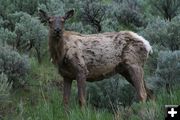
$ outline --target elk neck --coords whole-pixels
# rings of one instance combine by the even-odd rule
[[[61,35],[57,35],[59,36],[51,34],[50,33],[49,40],[49,45],[50,49],[51,49],[54,51],[50,51],[52,57],[53,55],[54,57],[54,53],[56,57],[55,58],[57,62],[58,66],[62,66],[65,53],[64,47],[64,43],[63,34]]]

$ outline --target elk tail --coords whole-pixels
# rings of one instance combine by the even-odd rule
[[[139,35],[133,32],[130,32],[132,36],[138,40],[143,42],[146,49],[148,53],[146,54],[151,55],[153,54],[153,50],[151,45],[150,45],[149,41],[146,40],[146,39]]]

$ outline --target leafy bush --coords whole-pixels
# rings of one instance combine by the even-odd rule
[[[107,18],[103,20],[101,24],[102,24],[102,32],[112,32],[121,30],[124,28],[120,28],[123,26],[120,26],[120,25],[116,19],[116,18],[111,16],[107,13],[105,17]]]
[[[6,74],[10,82],[13,82],[13,86],[14,85],[21,83],[24,83],[25,81],[25,79],[24,78],[28,71],[30,67],[30,65],[29,65],[27,57],[23,56],[22,56],[17,52],[15,51],[11,48],[7,46],[0,46],[0,73],[2,73]]]
[[[9,110],[10,106],[8,106],[10,101],[10,91],[12,87],[12,82],[11,84],[8,80],[8,77],[3,73],[1,73],[0,76],[0,119],[3,119],[3,112],[6,112],[6,108],[8,108]]]
[[[0,28],[0,43],[4,45],[7,44],[14,46],[15,46],[14,42],[16,37],[16,34],[15,33],[8,30],[9,29]]]
[[[79,10],[79,16],[77,16],[81,19],[79,20],[82,20],[84,24],[88,24],[92,26],[92,28],[94,28],[93,34],[94,33],[101,32],[102,30],[102,21],[104,20],[105,16],[106,12],[105,14],[106,8],[107,6],[106,5],[101,2],[103,1],[95,0],[85,0],[87,1],[82,1],[79,3],[79,7],[80,5],[81,7]]]
[[[142,14],[141,15],[140,7],[141,7],[138,1],[136,0],[115,0],[112,4],[109,11],[111,15],[111,16],[115,16],[116,20],[120,23],[118,24],[124,25],[128,27],[129,26],[133,28],[136,27],[140,27],[144,25],[145,23],[145,21]]]
[[[151,75],[153,76],[157,67],[157,61],[159,52],[158,48],[159,50],[159,46],[155,45],[152,46],[153,50],[153,54],[149,55],[149,56],[146,63],[144,68],[145,74],[146,75],[152,76]]]
[[[29,14],[23,14],[20,18],[19,22],[15,24],[15,32],[17,36],[16,41],[16,48],[20,51],[22,50],[26,52],[34,49],[36,53],[36,55],[38,59],[39,63],[41,63],[43,55],[44,55],[47,50],[47,46],[46,41],[48,33],[47,28],[41,24],[39,20],[36,18],[31,17]],[[16,13],[17,15],[19,14],[17,13]]]
[[[144,30],[139,34],[141,34],[148,40],[150,40],[150,42],[159,46],[158,50],[167,49],[172,50],[172,51],[180,49],[180,16],[178,16],[171,20],[171,22],[163,20],[162,20],[159,18],[158,18],[152,22],[148,24],[148,25],[145,30]]]
[[[178,0],[149,0],[148,4],[151,6],[151,13],[153,14],[162,16],[163,18],[171,21],[171,19],[178,15],[180,8],[180,1]]]
[[[89,25],[83,25],[83,23],[81,22],[77,22],[69,23],[68,21],[66,25],[65,23],[66,30],[74,31],[79,32],[85,34],[91,34],[93,30],[93,28]]]
[[[132,104],[135,99],[135,95],[134,91],[135,91],[134,89],[129,83],[122,79],[119,79],[119,76],[113,76],[115,77],[94,83],[90,83],[88,87],[88,98],[90,103],[95,106],[101,108],[106,108],[110,110],[115,110],[119,107],[124,107]]]
[[[66,12],[64,10],[65,6],[64,2],[63,2],[59,0],[49,0],[51,1],[47,1],[45,4],[44,2],[41,4],[39,4],[39,9],[41,9],[45,11],[46,11],[52,15],[62,15]]]
[[[4,21],[2,17],[0,15],[0,27],[2,27],[4,23]]]
[[[154,88],[156,89],[160,87],[164,87],[165,88],[169,91],[174,85],[176,85],[180,84],[180,51],[176,51],[172,52],[168,51],[161,51],[159,54],[159,56],[157,60],[158,64],[157,62],[157,68],[155,72],[155,76],[152,76],[152,77],[148,79],[151,80],[152,83],[150,84],[153,84]]]
[[[11,82],[10,84],[7,77],[4,73],[1,73],[0,76],[0,102],[4,100],[6,100],[9,95],[9,92],[12,86]]]

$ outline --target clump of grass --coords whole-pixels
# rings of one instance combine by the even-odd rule
[[[25,112],[24,116],[30,120],[37,120],[35,119],[42,120],[59,120],[57,119],[66,120],[108,120],[113,119],[113,115],[107,111],[98,111],[88,106],[82,110],[83,109],[80,109],[78,104],[74,103],[70,104],[69,113],[64,112],[64,108],[63,107],[61,94],[57,88],[49,88],[47,92],[45,92],[41,90],[38,91],[42,93],[41,94],[42,96],[37,105],[33,107],[29,104],[30,105],[25,106]]]
[[[170,105],[176,105],[180,103],[180,90],[178,88],[180,87],[176,86],[178,87],[174,87],[174,91],[171,91],[171,92],[169,95],[165,89],[161,90],[157,95],[157,97],[155,101],[150,101],[143,103],[134,103],[131,107],[127,107],[119,109],[115,114],[115,118],[119,118],[116,120],[159,120],[164,119],[165,115],[164,111],[165,109],[165,105],[169,104]]]
[[[48,82],[55,81],[62,81],[63,77],[62,79],[62,76],[59,75],[58,72],[57,68],[51,63],[49,62],[51,61],[46,60],[42,62],[44,63],[40,64],[39,64],[35,58],[31,58],[31,71],[29,76],[31,80],[28,81],[32,82],[36,82],[44,84]]]
[[[69,115],[68,116],[68,120],[112,120],[113,118],[113,114],[108,112],[109,111],[102,110],[98,110],[91,108],[93,107],[88,106],[82,110],[78,107],[80,106],[75,105],[75,106],[76,107],[71,110]]]

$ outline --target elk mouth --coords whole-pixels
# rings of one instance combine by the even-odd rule
[[[59,32],[56,31],[55,30],[53,35],[55,35],[53,36],[58,38],[62,37],[62,31],[57,31]]]

